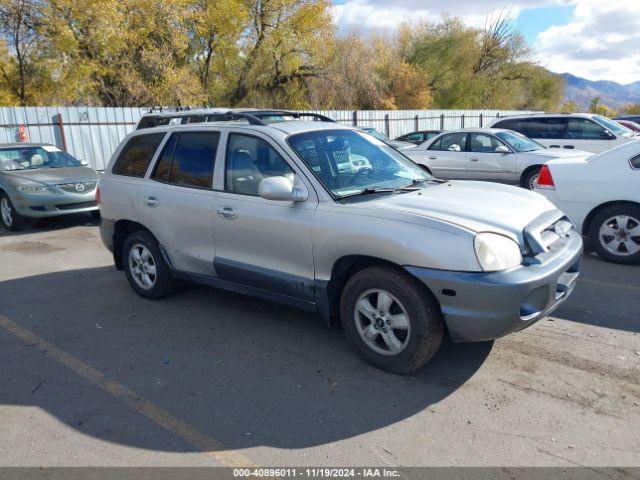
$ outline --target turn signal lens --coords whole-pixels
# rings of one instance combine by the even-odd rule
[[[97,205],[100,206],[101,200],[101,189],[99,185],[96,190],[95,200]]]
[[[555,189],[554,181],[549,168],[547,165],[543,165],[540,172],[537,182],[536,186],[539,188],[551,189]]]

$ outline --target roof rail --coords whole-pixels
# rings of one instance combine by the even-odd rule
[[[291,116],[297,119],[303,117],[310,117],[316,119],[317,121],[321,121],[335,123],[335,121],[331,118],[321,114],[310,112],[300,112],[284,110],[265,110],[253,112],[255,114],[259,114],[260,116],[277,115],[282,115]]]

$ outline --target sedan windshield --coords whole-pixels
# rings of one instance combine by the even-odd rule
[[[496,134],[496,136],[508,144],[513,149],[517,152],[528,152],[545,149],[545,147],[541,144],[519,133],[512,131],[501,131]]]
[[[289,137],[288,142],[298,155],[323,184],[336,198],[369,193],[393,193],[422,182],[435,179],[393,148],[367,134],[353,130],[322,130],[298,134]]]
[[[82,163],[70,155],[53,146],[46,145],[37,147],[31,146],[19,147],[0,149],[0,171],[30,170],[39,169],[74,167],[80,167]]]

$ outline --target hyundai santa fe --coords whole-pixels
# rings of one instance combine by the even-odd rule
[[[510,186],[476,182],[443,181],[426,173],[394,148],[360,130],[324,121],[289,121],[268,124],[249,114],[241,114],[248,124],[217,122],[143,129],[130,134],[115,151],[99,187],[102,240],[113,253],[116,268],[124,271],[131,286],[142,298],[159,299],[171,293],[177,278],[243,293],[317,312],[329,322],[339,320],[351,345],[369,363],[392,372],[405,373],[421,368],[436,352],[446,331],[457,342],[491,340],[530,326],[560,305],[573,291],[579,269],[583,241],[568,219],[541,195]]]

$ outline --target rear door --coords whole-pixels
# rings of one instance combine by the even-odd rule
[[[467,132],[456,132],[458,133],[445,134],[431,144],[425,153],[427,159],[424,163],[431,171],[437,177],[448,179],[467,179]]]
[[[509,181],[517,172],[517,156],[512,152],[510,147],[506,146],[503,142],[493,135],[476,132],[469,133],[467,179],[502,181]],[[509,149],[509,153],[499,152],[495,150],[500,146],[505,146]]]
[[[165,142],[153,168],[138,192],[138,206],[143,224],[159,239],[175,269],[186,272],[211,275],[213,271],[215,253],[213,229],[213,211],[214,205],[213,174],[220,137],[220,132],[209,130],[174,132]]]

